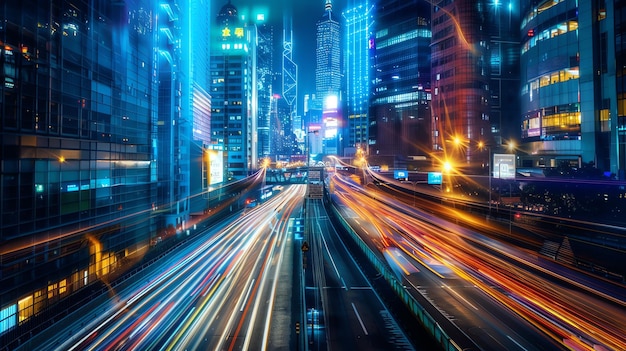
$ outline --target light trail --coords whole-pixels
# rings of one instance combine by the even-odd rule
[[[585,351],[603,348],[626,351],[626,335],[625,302],[596,288],[604,283],[600,280],[592,286],[586,282],[591,278],[576,271],[568,271],[567,277],[546,262],[538,259],[535,254],[505,244],[418,210],[409,215],[405,207],[364,190],[355,189],[352,183],[334,176],[337,199],[367,221],[376,221],[370,224],[380,232],[368,237],[372,240],[378,240],[377,234],[387,239],[383,246],[397,247],[428,268],[433,265],[426,260],[426,256],[450,269],[455,275],[468,281],[552,338],[564,346],[575,345]],[[454,210],[453,216],[460,216],[461,212]],[[493,289],[494,284],[502,289]],[[418,260],[414,252],[421,256]],[[468,302],[468,306],[477,308]]]
[[[269,332],[273,303],[266,304],[267,299],[274,300],[279,267],[289,240],[289,228],[286,224],[300,205],[305,192],[305,187],[296,185],[286,188],[280,193],[205,239],[186,246],[167,258],[168,266],[145,279],[145,283],[134,284],[130,288],[117,292],[118,303],[108,308],[108,312],[86,326],[83,333],[61,343],[57,350],[97,350],[142,349],[172,350],[185,349],[265,349],[269,340]],[[43,345],[41,349],[50,349]]]

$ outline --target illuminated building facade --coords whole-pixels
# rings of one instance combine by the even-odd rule
[[[618,171],[618,176],[620,180],[626,180],[626,2],[620,1],[613,4],[609,3],[605,13],[614,13],[614,22],[613,27],[615,31],[614,35],[615,39],[616,77],[616,105],[615,112],[616,123],[610,122],[615,125],[616,141],[616,167]],[[613,10],[608,6],[616,6]]]
[[[490,68],[488,19],[491,4],[483,0],[444,0],[432,6],[432,119],[432,147],[439,158],[454,161],[459,165],[472,167],[486,163],[488,155],[475,147],[479,142],[494,144],[491,130],[489,97],[490,93]],[[452,140],[463,140],[463,146],[455,145]]]
[[[290,21],[285,20],[285,28],[283,28],[283,42],[282,65],[282,96],[290,108],[289,116],[291,120],[296,113],[297,115],[297,95],[298,73],[298,66],[293,59],[293,36],[292,25]],[[292,123],[289,123],[290,129],[285,132],[292,133]]]
[[[210,124],[211,120],[211,97],[209,93],[210,71],[210,36],[206,34],[210,32],[211,16],[208,10],[209,0],[188,0],[184,3],[174,2],[171,6],[180,3],[181,13],[178,20],[186,31],[187,35],[180,35],[181,49],[181,68],[183,72],[183,77],[181,87],[181,98],[182,104],[181,119],[177,125],[181,127],[185,133],[181,140],[187,153],[182,153],[185,157],[184,161],[188,166],[180,168],[184,174],[178,177],[179,186],[188,187],[189,210],[184,212],[184,220],[188,221],[189,214],[202,213],[208,208],[209,188],[211,182],[210,165],[206,158],[211,142]],[[186,121],[193,121],[190,126]],[[162,0],[161,7],[165,6]],[[169,23],[176,24],[173,20]]]
[[[376,2],[374,30],[369,42],[371,66],[371,100],[369,113],[368,160],[373,164],[385,164],[391,167],[403,167],[409,156],[426,155],[430,150],[430,44],[431,40],[430,19],[430,8],[428,4],[419,0],[409,1],[384,0]]]
[[[274,77],[274,51],[275,47],[274,36],[274,27],[266,22],[265,14],[257,14],[255,22],[258,34],[257,38],[258,42],[257,51],[257,71],[258,93],[258,119],[257,124],[258,146],[257,148],[259,160],[271,154],[271,135],[270,131],[271,111],[271,101],[274,91],[273,83]]]
[[[576,166],[593,163],[600,170],[617,174],[619,169],[623,169],[623,163],[618,165],[618,154],[624,143],[618,146],[616,126],[623,120],[624,110],[617,110],[618,98],[615,87],[615,71],[613,55],[616,51],[615,38],[620,27],[615,27],[613,2],[560,0],[556,1],[522,1],[521,37],[521,78],[522,136],[525,150],[530,154],[524,161],[524,166],[543,167],[557,167],[563,162]]]
[[[122,261],[131,260],[147,251],[152,233],[156,232],[156,222],[151,214],[156,201],[157,75],[155,41],[160,37],[155,28],[156,11],[152,1],[108,2],[95,7],[94,2],[64,0],[38,1],[5,1],[0,8],[0,82],[0,199],[0,239],[2,243],[0,285],[0,344],[12,349],[7,340],[17,339],[18,327],[30,321],[31,317],[100,279],[105,279],[119,268]]]
[[[322,102],[328,94],[339,95],[341,87],[341,62],[340,27],[339,18],[333,13],[331,0],[326,0],[323,17],[316,23],[316,54],[315,83],[316,95]]]
[[[178,231],[184,230],[189,216],[190,174],[190,161],[189,154],[192,129],[190,124],[183,121],[190,120],[188,115],[182,115],[190,111],[187,107],[189,94],[188,85],[190,80],[184,69],[189,64],[183,60],[183,47],[181,39],[182,19],[181,9],[172,1],[165,0],[160,5],[161,12],[157,22],[159,39],[157,57],[159,81],[158,118],[157,128],[159,141],[157,155],[158,196],[156,206],[163,211],[163,215],[160,219],[164,227],[170,227]]]
[[[520,76],[520,46],[519,39],[520,11],[519,0],[493,0],[488,8],[489,17],[488,24],[489,39],[490,89],[490,96],[489,100],[490,108],[489,118],[491,125],[491,130],[494,141],[492,146],[505,144],[515,140],[519,143],[520,137],[520,100],[519,96]]]
[[[217,17],[211,52],[211,91],[212,101],[211,124],[211,137],[212,143],[223,147],[224,167],[224,174],[225,180],[242,179],[258,166],[257,137],[257,113],[258,109],[256,51],[256,26],[245,23],[239,19],[236,7],[229,2],[221,8]]]
[[[347,107],[347,147],[367,149],[368,133],[368,114],[370,81],[369,74],[369,42],[373,17],[373,6],[366,0],[360,5],[343,12],[345,27],[345,58],[344,62],[346,75],[345,80]]]

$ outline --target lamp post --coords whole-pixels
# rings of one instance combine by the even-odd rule
[[[484,144],[481,140],[478,144],[479,148],[482,149],[486,148],[488,153],[488,196],[489,194],[488,203],[488,215],[491,216],[492,194],[492,162],[491,147]]]
[[[513,210],[513,206],[509,203],[509,233],[513,232],[512,231],[512,221],[513,217],[512,214]],[[510,140],[507,146],[508,150],[515,155],[516,144],[514,140]],[[509,202],[511,202],[512,194],[512,187],[510,179],[509,181]],[[515,156],[514,158],[514,166],[515,168],[517,162],[516,161]],[[515,176],[515,172],[513,178],[513,180]]]

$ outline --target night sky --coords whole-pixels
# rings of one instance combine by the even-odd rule
[[[293,49],[294,60],[299,68],[298,103],[301,104],[303,94],[314,92],[315,85],[314,81],[315,61],[315,24],[323,16],[325,0],[231,0],[232,4],[238,9],[240,15],[244,15],[262,10],[267,10],[269,22],[275,25],[275,40],[282,44],[282,26],[284,13],[292,13],[294,42]],[[340,17],[342,12],[346,7],[345,3],[354,3],[356,0],[332,0],[334,14]],[[229,0],[212,0],[213,11],[215,15]],[[283,51],[275,53],[275,60],[280,60]]]

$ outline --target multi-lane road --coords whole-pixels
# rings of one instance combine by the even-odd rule
[[[304,186],[291,186],[281,194],[235,218],[207,231],[151,267],[151,274],[120,291],[111,291],[110,299],[100,305],[92,306],[70,317],[70,321],[59,321],[56,327],[61,328],[54,336],[46,335],[46,341],[36,338],[24,347],[43,350],[190,350],[291,349],[295,342],[289,337],[293,329],[289,327],[290,299],[276,299],[278,295],[289,296],[289,288],[291,275],[284,271],[292,262],[285,262],[285,255],[293,240],[289,228],[293,218],[300,216],[301,201],[305,190]],[[284,284],[278,288],[281,278]]]
[[[80,308],[21,346],[22,350],[313,350],[340,350],[354,348],[361,350],[410,350],[414,349],[339,238],[332,225],[320,200],[308,200],[307,215],[310,229],[303,238],[294,232],[294,222],[304,217],[303,199],[305,195],[305,185],[293,185],[285,188],[272,198],[233,217],[228,218],[199,234],[146,269],[144,273],[115,288],[111,288],[109,295]],[[310,249],[307,253],[299,250],[306,239]],[[309,259],[303,270],[303,255]],[[304,291],[314,299],[304,299]]]
[[[311,228],[309,238],[308,262],[311,271],[307,280],[307,291],[319,292],[319,296],[309,296],[307,310],[317,311],[321,314],[319,323],[324,325],[323,333],[315,330],[307,331],[310,350],[413,350],[414,348],[391,315],[342,240],[329,219],[321,200],[309,200],[308,211]],[[423,345],[415,345],[418,349],[431,350],[434,344],[425,339]]]
[[[291,185],[267,201],[212,226],[146,269],[141,277],[111,289],[109,296],[81,308],[45,332],[30,339],[19,349],[50,350],[129,350],[134,349],[187,350],[344,350],[410,350],[420,346],[410,342],[394,320],[361,268],[332,225],[321,200],[305,199],[305,185]],[[626,350],[626,291],[623,287],[562,266],[531,251],[510,245],[486,234],[499,228],[483,221],[474,222],[471,230],[458,225],[472,220],[467,214],[433,203],[418,201],[417,206],[409,206],[364,187],[350,179],[334,175],[331,196],[340,212],[366,243],[393,269],[408,291],[441,325],[451,329],[448,335],[461,335],[470,342],[462,346],[485,350]],[[294,235],[293,222],[305,217],[307,229],[302,237]],[[461,218],[453,223],[436,215],[445,210],[445,218]]]
[[[561,266],[532,252],[506,244],[433,215],[438,211],[448,211],[446,218],[462,218],[462,222],[472,221],[467,214],[429,202],[418,203],[424,210],[416,209],[364,188],[350,179],[335,176],[334,196],[344,216],[379,255],[397,270],[399,279],[403,280],[418,300],[427,301],[435,308],[431,313],[449,321],[474,342],[482,350],[535,350],[558,349],[591,350],[626,350],[626,321],[623,317],[626,311],[626,293],[623,286],[613,284]],[[484,223],[474,223],[472,227],[482,227],[484,232],[500,229]]]

